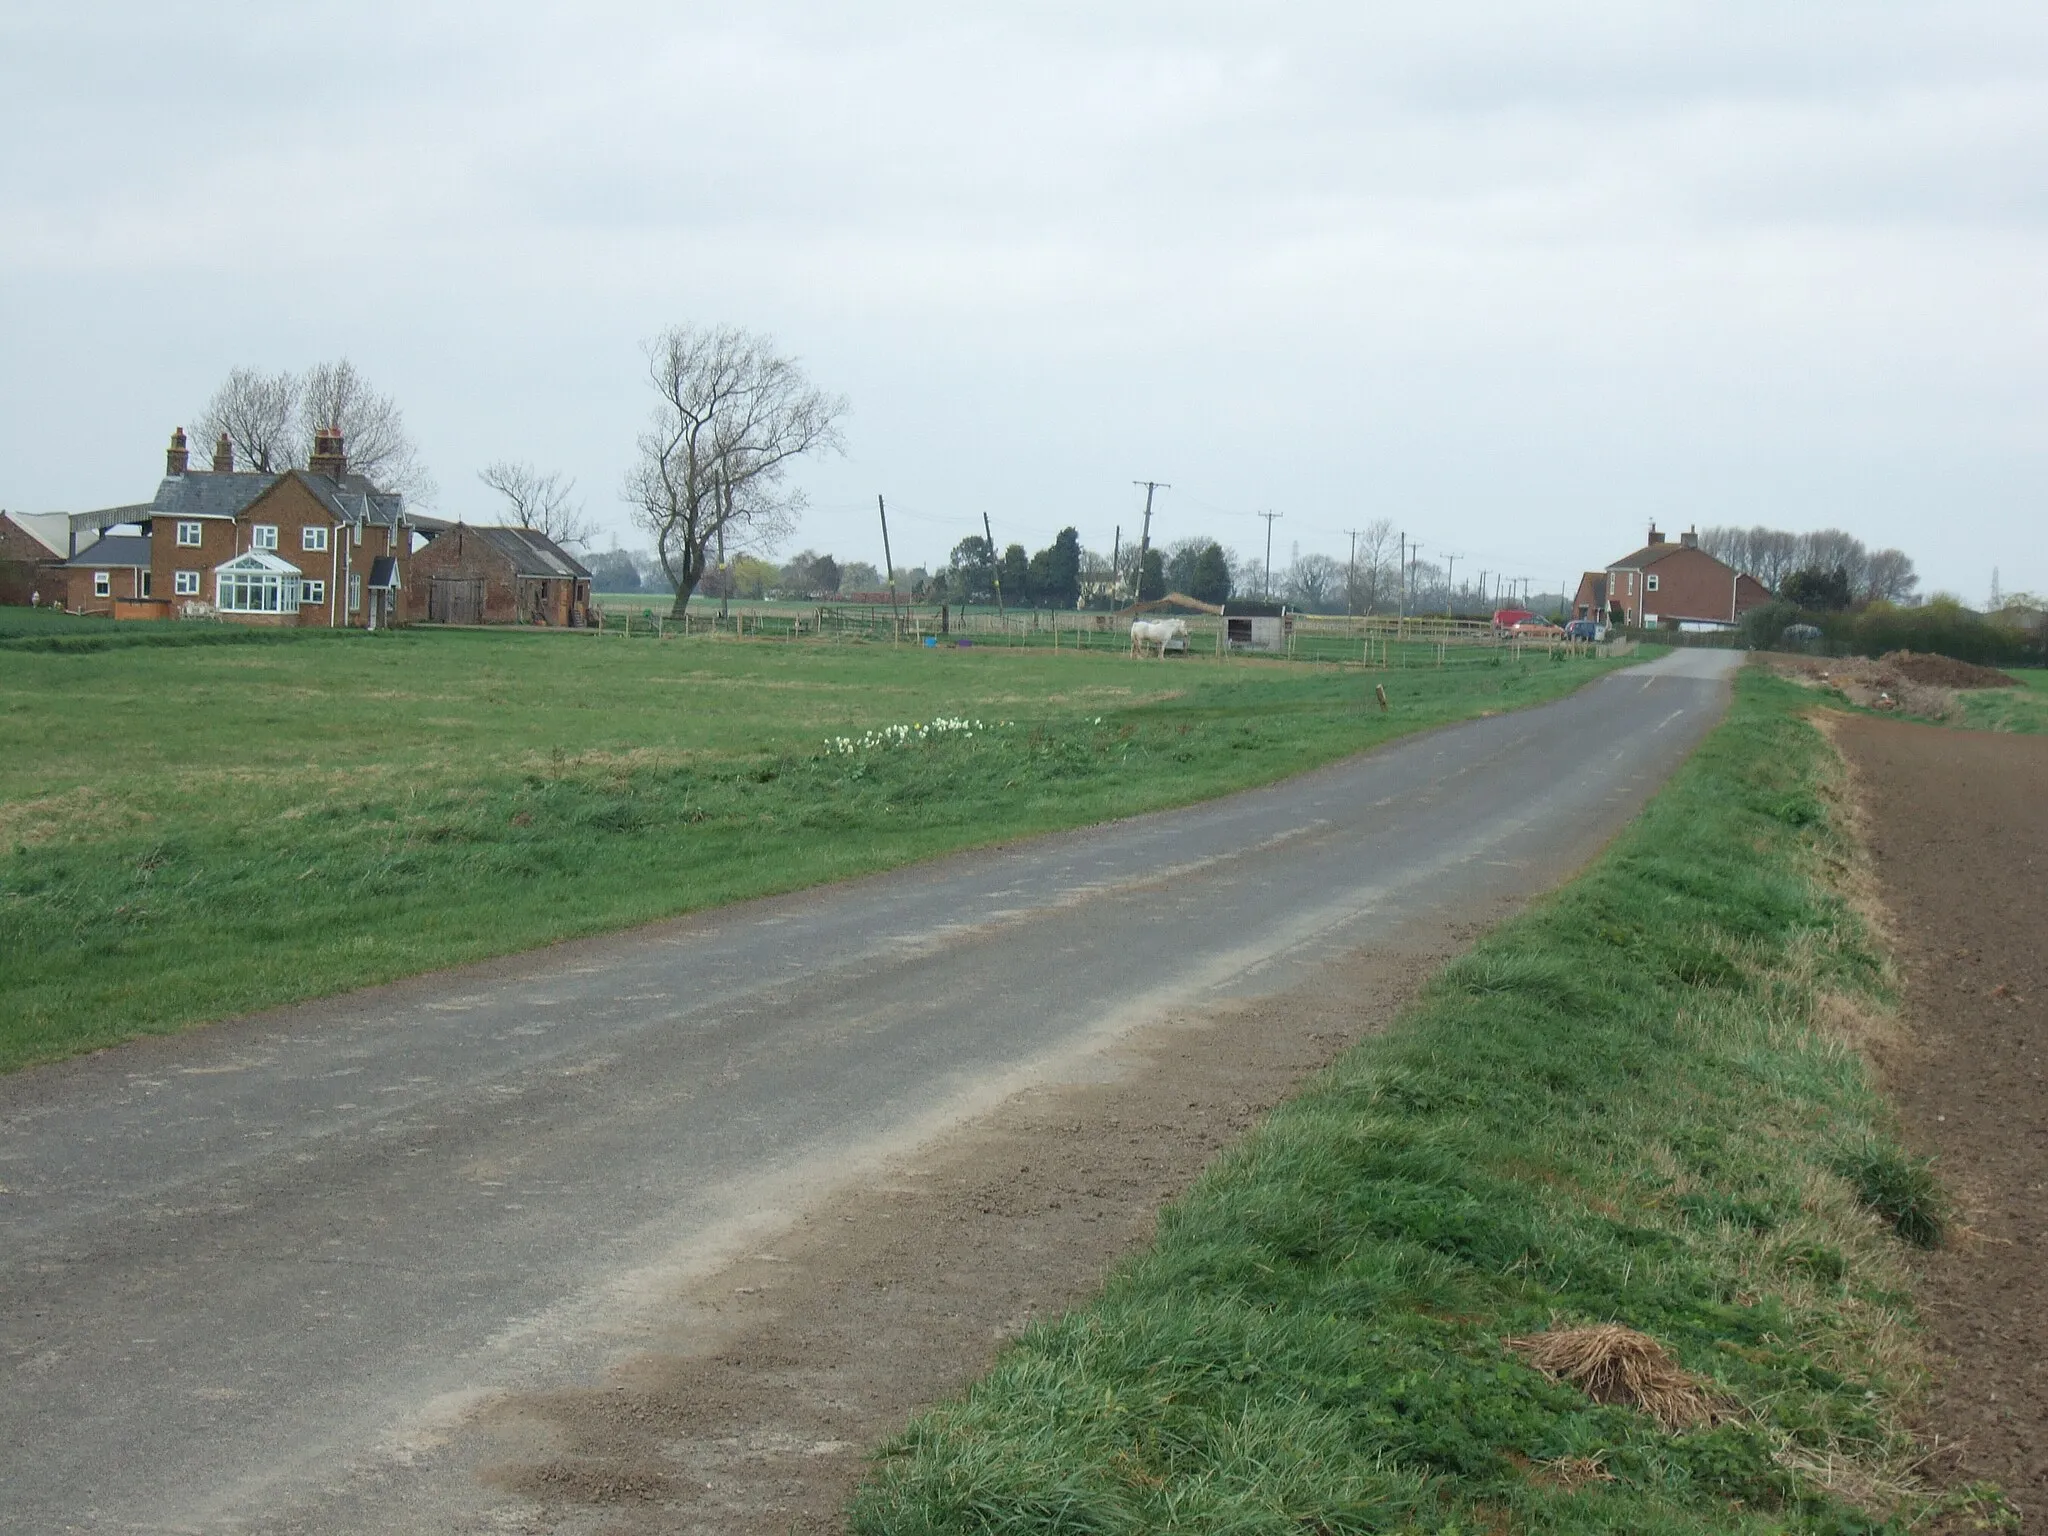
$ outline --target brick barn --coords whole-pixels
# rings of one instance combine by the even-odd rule
[[[456,523],[442,526],[415,556],[405,610],[408,620],[454,624],[532,624],[559,627],[583,627],[590,619],[591,572],[547,536],[531,528]]]
[[[27,605],[33,600],[48,605],[59,601],[66,579],[59,570],[65,551],[49,546],[34,528],[5,513],[0,513],[0,604]]]
[[[1744,613],[1771,600],[1771,592],[1756,579],[1738,571],[1700,548],[1696,531],[1686,531],[1674,544],[1652,525],[1645,545],[1602,570],[1584,572],[1573,602],[1574,616],[1644,628],[1669,627],[1704,629],[1732,627]]]

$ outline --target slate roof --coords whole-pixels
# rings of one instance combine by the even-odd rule
[[[517,576],[541,579],[591,579],[591,572],[545,535],[534,529],[491,525],[461,525],[469,535],[480,538],[511,563]]]
[[[152,538],[147,535],[117,535],[102,538],[61,564],[70,567],[117,568],[146,567],[150,565]]]
[[[157,518],[236,518],[284,476],[250,471],[196,472],[163,478],[151,502],[72,515],[73,529],[86,530]],[[394,528],[407,521],[402,494],[383,491],[362,475],[351,473],[339,479],[295,469],[284,472],[296,476],[337,519],[348,523],[366,522]]]
[[[1689,547],[1675,540],[1645,546],[1625,557],[1612,563],[1608,569],[1641,569],[1683,549]]]

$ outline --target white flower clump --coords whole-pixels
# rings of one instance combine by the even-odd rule
[[[972,739],[977,734],[996,728],[981,721],[955,717],[939,717],[927,722],[891,725],[868,731],[858,738],[842,736],[827,739],[824,746],[827,754],[850,755],[883,748],[902,746],[914,741],[924,741],[950,736]]]

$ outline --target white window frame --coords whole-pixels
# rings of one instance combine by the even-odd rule
[[[193,548],[200,547],[203,541],[203,524],[198,521],[179,521],[176,525],[176,546]]]
[[[1657,573],[1649,573],[1646,579],[1646,590],[1649,592],[1655,592],[1659,590],[1659,578]]]
[[[327,552],[329,545],[329,529],[322,525],[308,525],[302,528],[302,549],[307,552]]]
[[[301,606],[323,605],[326,600],[326,581],[322,579],[309,578],[302,581]]]
[[[348,610],[351,614],[362,610],[362,572],[351,572],[349,577]]]
[[[180,569],[174,572],[174,594],[181,596],[196,596],[200,591],[200,572],[195,569]]]
[[[227,613],[266,614],[292,614],[298,611],[300,604],[301,578],[271,572],[216,572],[216,608]]]
[[[104,598],[111,596],[111,586],[110,571],[94,571],[94,596]]]
[[[153,571],[149,568],[141,568],[139,576],[140,596],[144,598],[152,597],[153,577]]]
[[[251,527],[251,549],[274,553],[279,548],[279,530],[277,525],[258,524]]]

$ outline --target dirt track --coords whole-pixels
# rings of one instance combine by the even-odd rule
[[[1941,1374],[1924,1427],[1958,1445],[1965,1474],[1999,1482],[2026,1517],[2027,1531],[2048,1529],[2048,1112],[2048,740],[1853,717],[1839,721],[1834,733],[1855,774],[1877,875],[1905,969],[1910,1045],[1887,1069],[1909,1141],[1937,1157],[1944,1181],[1962,1205],[1960,1238],[1924,1263],[1923,1304]]]

